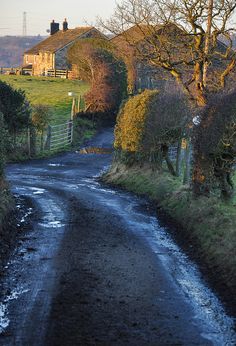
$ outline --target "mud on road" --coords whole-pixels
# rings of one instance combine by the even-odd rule
[[[86,153],[68,153],[52,159],[10,166],[7,173],[12,186],[12,191],[19,196],[30,198],[34,206],[31,228],[19,243],[18,248],[12,256],[0,285],[1,290],[0,303],[0,345],[43,345],[47,346],[88,345],[202,345],[235,345],[234,321],[225,311],[222,304],[205,282],[197,266],[184,253],[178,246],[165,228],[161,226],[145,200],[128,193],[104,187],[95,177],[111,163],[110,149],[113,137],[111,128],[100,133],[90,144],[91,148],[107,148],[95,154],[90,151]]]

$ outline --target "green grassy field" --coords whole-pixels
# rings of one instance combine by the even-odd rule
[[[15,88],[24,90],[27,98],[32,105],[37,104],[43,104],[52,107],[52,112],[53,114],[51,123],[56,124],[61,123],[70,118],[70,114],[72,101],[72,98],[68,96],[68,92],[72,91],[83,96],[86,91],[88,90],[89,86],[84,82],[76,80],[69,80],[57,78],[41,77],[22,76],[8,75],[0,75],[0,79],[6,82],[11,85]]]

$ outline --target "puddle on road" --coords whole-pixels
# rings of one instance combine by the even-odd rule
[[[111,154],[113,152],[111,148],[95,147],[87,147],[80,149],[78,153],[83,154]]]
[[[14,193],[15,191],[18,195],[27,196],[31,196],[32,194],[35,195],[41,195],[45,193],[45,189],[36,187],[26,186],[28,187],[15,187],[14,189]]]
[[[117,195],[117,192],[115,190],[107,188],[103,188],[101,183],[97,181],[95,177],[94,178],[90,178],[82,179],[82,182],[86,183],[85,187],[86,186],[92,190],[94,190],[100,192],[106,193],[108,194]]]
[[[47,165],[50,167],[63,167],[64,165],[60,163],[51,163]]]
[[[38,224],[41,226],[45,228],[61,228],[65,226],[65,224],[61,221],[64,220],[64,213],[57,203],[56,203],[51,199],[47,198],[49,199],[43,199],[39,201],[40,205],[40,207],[44,216],[42,220],[43,221]]]
[[[28,187],[29,190],[32,190],[34,195],[43,194],[45,193],[45,189],[40,188],[36,187],[38,188],[34,187]]]
[[[56,220],[50,221],[47,220],[47,218],[45,218],[45,222],[41,223],[39,223],[40,226],[46,228],[61,228],[65,226],[65,224],[64,224],[60,221]]]

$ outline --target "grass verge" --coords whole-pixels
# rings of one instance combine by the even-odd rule
[[[14,208],[14,201],[12,195],[11,195],[6,182],[3,178],[0,178],[0,273],[1,275],[1,270],[4,263],[4,260],[5,256],[9,249],[11,240],[10,241],[11,236],[12,235],[5,231],[8,225],[8,217],[13,210]]]
[[[193,242],[196,246],[197,255],[202,259],[207,266],[208,271],[214,280],[219,280],[219,287],[225,287],[235,294],[236,286],[236,258],[235,254],[236,244],[236,197],[229,203],[224,202],[215,196],[208,197],[193,198],[191,191],[188,187],[182,185],[180,179],[172,177],[167,173],[153,172],[149,167],[134,167],[128,168],[121,164],[113,164],[111,170],[104,176],[104,180],[108,183],[120,186],[130,191],[147,196],[178,224],[187,240]],[[236,174],[234,178],[236,184]]]

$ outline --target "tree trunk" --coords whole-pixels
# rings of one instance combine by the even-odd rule
[[[196,196],[198,196],[203,195],[208,196],[211,191],[214,184],[215,177],[214,176],[214,169],[213,162],[202,153],[195,153],[195,163],[193,173],[193,191]]]
[[[4,120],[3,115],[0,111],[0,176],[1,178],[4,172],[4,164],[5,160],[4,151],[4,144],[5,146],[4,139]]]
[[[176,173],[173,165],[169,157],[168,148],[168,146],[167,145],[163,145],[162,147],[163,157],[165,160],[166,161],[169,172],[174,176],[176,176]]]
[[[191,174],[191,144],[190,140],[187,140],[187,143],[185,151],[185,166],[184,173],[183,184],[188,184],[190,182]]]
[[[32,125],[30,128],[30,141],[31,155],[32,157],[36,155],[36,131],[34,127]]]
[[[209,62],[208,63],[208,58],[210,46],[211,33],[212,25],[213,7],[213,0],[209,0],[208,7],[207,27],[205,38],[205,44],[204,51],[205,57],[204,57],[203,76],[203,84],[206,89],[207,83],[207,73]]]
[[[222,174],[220,177],[220,184],[222,197],[227,200],[229,200],[232,198],[234,191],[234,187],[233,182],[231,178],[231,176],[229,172],[222,172]]]
[[[44,134],[42,130],[40,137],[40,150],[42,153],[44,148],[43,147],[43,142]]]
[[[182,158],[182,137],[178,142],[177,150],[176,165],[176,176],[178,176],[178,178],[181,174]]]

